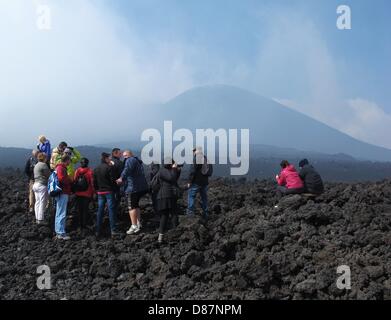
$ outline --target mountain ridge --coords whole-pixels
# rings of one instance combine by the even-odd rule
[[[361,141],[304,114],[243,88],[221,84],[196,87],[181,93],[161,106],[160,120],[173,120],[174,126],[179,123],[180,127],[195,129],[196,128],[249,128],[251,136],[250,144],[262,144],[283,147],[292,147],[296,149],[321,152],[331,154],[344,153],[363,160],[386,161],[391,161],[391,150],[386,148],[374,145]]]

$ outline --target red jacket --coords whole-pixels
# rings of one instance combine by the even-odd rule
[[[289,166],[282,170],[277,181],[280,186],[285,186],[289,189],[294,189],[303,188],[304,184],[294,166],[293,165],[289,165]]]
[[[75,180],[76,182],[80,175],[84,175],[88,183],[89,188],[85,191],[80,192],[76,192],[76,195],[80,197],[83,197],[92,198],[95,193],[95,191],[93,181],[93,173],[92,169],[88,168],[78,168],[75,173],[75,175],[74,182]]]
[[[56,167],[56,170],[59,181],[60,186],[62,189],[64,194],[71,195],[72,193],[72,182],[67,172],[67,168],[63,163],[59,163]]]

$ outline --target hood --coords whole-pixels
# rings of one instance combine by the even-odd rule
[[[58,163],[56,167],[57,168],[58,167],[62,167],[66,169],[67,167],[62,163]]]
[[[141,164],[143,164],[142,160],[135,156],[134,158]]]
[[[294,165],[290,164],[292,165],[290,165],[284,169],[285,171],[294,172],[297,170],[295,169]]]
[[[78,169],[81,174],[84,174],[90,171],[90,168],[89,167],[83,168],[81,167]]]

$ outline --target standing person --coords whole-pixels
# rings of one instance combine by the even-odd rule
[[[37,146],[38,151],[45,154],[48,163],[50,166],[51,153],[52,153],[50,141],[43,135],[42,135],[38,137],[38,142],[39,142]]]
[[[160,243],[163,242],[163,238],[167,227],[167,223],[171,214],[172,225],[175,227],[178,225],[177,206],[178,194],[179,194],[178,189],[179,191],[178,180],[181,173],[181,169],[177,165],[172,159],[166,159],[164,162],[164,166],[156,173],[157,177],[155,178],[159,180],[160,187],[156,197],[157,203],[156,207],[161,216],[159,230],[158,242]]]
[[[68,164],[67,171],[68,175],[73,182],[75,175],[75,166],[79,163],[82,158],[82,157],[79,151],[72,147],[66,147],[63,153],[69,156],[71,160],[69,166]]]
[[[198,148],[193,149],[193,164],[191,170],[190,169],[188,188],[189,188],[188,197],[188,204],[187,215],[194,215],[195,204],[195,200],[198,192],[200,193],[201,199],[201,205],[203,212],[203,216],[205,219],[208,218],[208,196],[207,194],[208,190],[209,178],[212,174],[213,170],[212,166],[208,163],[206,156],[204,155],[201,147],[196,147]]]
[[[53,170],[55,170],[58,164],[61,163],[61,159],[63,155],[64,151],[67,147],[67,143],[65,142],[61,142],[52,152],[52,154],[50,160],[50,168]]]
[[[141,213],[139,203],[140,199],[147,194],[149,189],[147,181],[145,175],[142,161],[134,155],[131,151],[127,150],[128,151],[124,151],[123,156],[125,159],[124,169],[121,176],[117,181],[118,185],[119,184],[125,183],[125,192],[127,196],[128,202],[129,212],[131,223],[132,224],[130,228],[127,232],[127,234],[137,234],[141,229]]]
[[[37,158],[38,162],[34,168],[34,182],[33,189],[35,196],[35,215],[37,224],[42,224],[44,220],[44,216],[48,203],[48,199],[49,199],[47,186],[49,177],[51,173],[50,169],[47,165],[47,158],[45,153],[38,153]]]
[[[80,162],[81,167],[76,170],[75,175],[75,180],[74,187],[75,185],[76,202],[79,214],[79,221],[80,232],[83,236],[87,227],[89,211],[89,205],[93,198],[95,191],[93,181],[93,171],[88,166],[90,161],[86,158],[82,158]]]
[[[31,214],[34,210],[35,204],[35,198],[33,189],[34,181],[34,168],[38,161],[37,158],[38,152],[37,150],[33,150],[31,155],[26,162],[24,171],[29,181],[29,211]]]
[[[114,179],[117,180],[121,177],[121,174],[124,168],[124,164],[121,160],[121,150],[118,148],[114,148],[112,151],[111,159],[111,163],[113,167],[113,171]],[[117,215],[119,212],[119,206],[121,202],[121,188],[120,186],[116,184],[115,188],[116,188],[114,195],[116,209]]]
[[[304,159],[299,162],[299,164],[300,170],[299,175],[301,179],[302,179],[304,183],[305,191],[306,192],[313,194],[318,195],[322,194],[324,191],[324,185],[322,179],[320,175],[315,169],[312,165],[310,165],[308,159]]]
[[[93,177],[94,187],[98,195],[98,207],[96,227],[96,235],[98,239],[101,234],[101,227],[103,220],[104,210],[107,202],[108,207],[110,224],[111,230],[111,236],[114,237],[119,234],[116,229],[116,216],[114,194],[115,189],[116,185],[113,173],[113,168],[111,164],[110,154],[106,153],[102,153],[101,158],[101,164],[94,170]]]
[[[60,163],[56,167],[56,172],[58,177],[58,181],[60,186],[62,190],[61,194],[55,198],[56,204],[55,226],[56,238],[60,240],[70,240],[70,237],[66,233],[65,226],[66,228],[66,219],[68,204],[69,197],[72,192],[72,182],[67,172],[67,168],[71,161],[70,157],[67,155],[63,155]]]
[[[151,191],[152,204],[154,211],[155,215],[159,213],[157,207],[157,192],[154,191],[152,187],[150,191]],[[160,169],[160,165],[158,164],[152,163],[151,165],[150,176],[150,180],[152,183],[153,179],[159,171]]]
[[[304,184],[294,166],[290,164],[287,160],[283,160],[280,165],[282,169],[281,173],[275,177],[276,179],[279,186],[278,186],[277,190],[283,195],[299,194],[304,192]]]

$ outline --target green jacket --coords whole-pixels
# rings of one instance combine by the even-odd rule
[[[76,171],[75,167],[80,161],[82,157],[81,153],[78,150],[74,149],[73,150],[71,159],[71,163],[68,165],[67,169],[67,173],[69,177],[73,180],[74,179],[75,171]],[[56,163],[60,163],[61,162],[62,154],[57,154],[57,155],[54,162]]]

